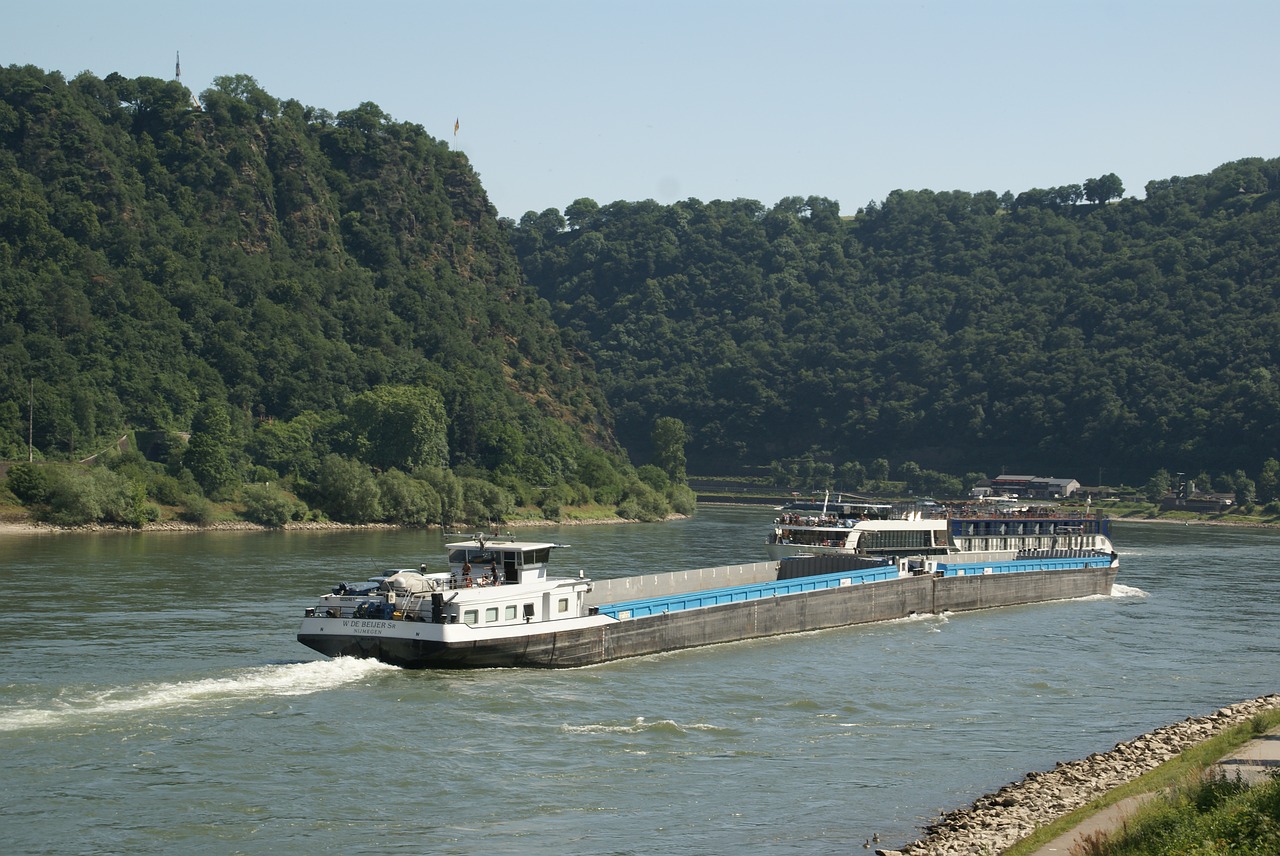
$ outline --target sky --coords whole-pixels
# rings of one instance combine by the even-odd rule
[[[0,22],[0,62],[76,74],[173,77],[179,51],[182,82],[198,95],[222,75],[249,74],[268,94],[337,113],[371,101],[397,121],[412,122],[466,154],[500,216],[514,218],[588,198],[597,202],[755,199],[770,207],[785,197],[825,196],[848,215],[895,190],[1013,191],[1070,184],[1115,172],[1131,196],[1143,197],[1148,180],[1203,173],[1242,157],[1280,158],[1280,3],[1270,0],[1107,2],[1048,0],[889,2],[885,0],[644,0],[420,0],[413,2],[111,0],[8,3]]]

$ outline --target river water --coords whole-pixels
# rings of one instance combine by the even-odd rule
[[[1123,568],[1113,596],[832,630],[658,655],[567,671],[410,672],[365,661],[320,659],[293,638],[303,609],[332,585],[394,567],[443,566],[441,534],[406,531],[0,535],[0,581],[9,603],[0,632],[0,837],[7,853],[586,854],[847,854],[876,832],[885,846],[904,845],[938,814],[1052,764],[1106,750],[1145,731],[1277,690],[1280,531],[1119,522],[1114,529]],[[762,560],[767,509],[704,507],[688,522],[525,530],[572,546],[556,555],[559,571],[606,577]]]

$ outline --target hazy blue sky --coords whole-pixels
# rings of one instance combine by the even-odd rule
[[[515,218],[587,196],[597,201],[753,198],[771,206],[783,197],[817,195],[837,200],[846,214],[897,189],[1015,191],[1073,183],[1115,171],[1133,196],[1151,179],[1202,173],[1239,157],[1280,157],[1280,2],[1266,0],[1114,2],[860,2],[687,0],[634,2],[455,0],[448,2],[288,2],[108,0],[10,3],[0,19],[0,62],[79,74],[173,77],[175,52],[182,52],[182,82],[199,94],[219,75],[248,74],[272,95],[337,112],[371,100],[396,120],[414,122],[467,154],[501,215]]]

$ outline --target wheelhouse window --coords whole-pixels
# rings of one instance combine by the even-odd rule
[[[505,552],[488,548],[483,549],[477,548],[459,548],[449,552],[449,562],[456,565],[466,562],[476,567],[486,567],[491,564],[501,566],[508,561],[514,561],[514,557],[518,554],[509,551]]]

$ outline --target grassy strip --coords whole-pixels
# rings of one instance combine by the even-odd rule
[[[1142,521],[1171,521],[1191,523],[1218,523],[1245,526],[1271,526],[1280,523],[1280,507],[1275,503],[1235,507],[1221,513],[1200,513],[1182,510],[1162,511],[1158,504],[1135,502],[1108,503],[1101,503],[1096,507],[1114,519]]]
[[[1134,780],[1110,791],[1078,809],[1037,830],[1031,835],[1004,851],[1004,856],[1029,856],[1042,846],[1060,835],[1069,831],[1093,815],[1129,797],[1184,788],[1197,784],[1210,766],[1259,735],[1280,724],[1280,710],[1265,712],[1192,747]],[[1156,810],[1162,801],[1153,801],[1138,809],[1129,825],[1141,820],[1147,810]]]
[[[1275,856],[1280,850],[1280,779],[1276,778],[1251,786],[1238,778],[1211,775],[1194,785],[1178,789],[1146,805],[1116,833],[1099,832],[1083,839],[1074,851],[1083,856],[1214,856],[1227,853],[1243,856]]]

